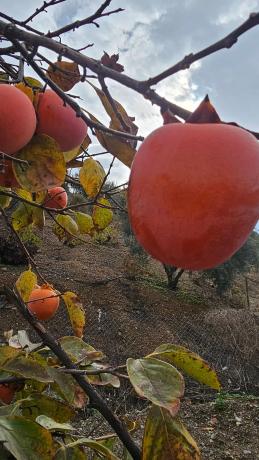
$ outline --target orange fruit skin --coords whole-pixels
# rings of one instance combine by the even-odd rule
[[[58,296],[54,297],[56,293],[51,289],[47,288],[43,288],[39,287],[41,288],[34,289],[31,294],[27,305],[29,310],[40,320],[47,320],[51,318],[56,312],[59,306],[60,301]]]
[[[0,384],[0,401],[1,401],[6,404],[10,404],[12,402],[15,392],[16,391],[7,384]]]
[[[40,94],[37,110],[38,121],[37,130],[37,134],[45,134],[56,140],[60,147],[61,151],[69,151],[81,144],[86,136],[87,130],[87,126],[81,118],[77,117],[73,109],[69,105],[64,106],[63,100],[52,90],[47,90],[42,94]]]
[[[233,126],[221,124],[168,124],[152,132],[141,145],[134,159],[130,177],[128,195],[128,208],[131,225],[136,238],[149,254],[163,263],[185,269],[200,270],[211,268],[220,264],[229,259],[244,243],[257,222],[259,214],[259,143],[251,134],[242,129]]]
[[[0,89],[0,151],[9,154],[14,154],[28,143],[34,134],[36,126],[36,114],[32,103],[26,95],[21,91],[13,86],[1,84]]]
[[[44,202],[44,205],[50,208],[57,209],[62,209],[66,207],[68,202],[68,199],[67,194],[64,188],[60,187],[55,187],[53,188],[48,190],[47,195]]]

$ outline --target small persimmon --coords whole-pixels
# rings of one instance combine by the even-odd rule
[[[27,306],[31,313],[32,313],[40,320],[47,320],[51,318],[56,312],[59,306],[60,301],[59,297],[53,289],[49,286],[44,286],[34,289],[31,293]]]
[[[55,187],[53,188],[48,190],[47,194],[44,201],[44,205],[49,208],[58,209],[62,209],[66,207],[68,202],[67,192],[66,192],[64,188],[60,187]]]
[[[0,384],[0,401],[1,401],[6,404],[10,404],[12,401],[14,397],[15,391],[15,389],[12,385],[8,384]]]

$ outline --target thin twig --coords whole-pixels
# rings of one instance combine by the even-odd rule
[[[124,9],[120,8],[119,8],[115,10],[104,13],[103,12],[109,5],[111,2],[111,0],[106,0],[97,10],[95,13],[88,17],[82,20],[78,20],[74,22],[52,32],[47,33],[46,36],[50,38],[57,37],[64,33],[69,32],[69,31],[78,29],[78,28],[88,24],[93,24],[97,27],[99,27],[99,24],[95,22],[96,20],[101,18],[107,16],[124,11]]]
[[[38,15],[42,12],[46,12],[46,9],[51,6],[54,6],[67,0],[52,0],[46,1],[44,0],[43,5],[35,10],[26,20],[22,21],[22,23],[24,26],[29,22],[31,21]]]

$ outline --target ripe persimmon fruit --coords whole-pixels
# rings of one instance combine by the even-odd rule
[[[0,401],[1,401],[6,404],[10,404],[12,401],[15,393],[15,389],[12,385],[8,384],[0,384]]]
[[[21,91],[15,87],[7,84],[0,84],[0,91],[0,151],[9,154],[13,154],[19,150],[27,144],[33,136],[36,126],[36,114],[32,103],[28,97]]]
[[[129,217],[133,231],[137,239],[149,254],[163,263],[185,269],[196,270],[206,269],[219,265],[231,257],[244,243],[253,229],[259,217],[259,144],[255,137],[243,129],[233,126],[219,123],[213,124],[204,124],[174,123],[158,128],[147,137],[140,147],[133,162],[129,183],[128,198]]]
[[[40,320],[47,320],[51,318],[56,312],[59,306],[60,300],[56,293],[50,286],[45,285],[38,288],[32,290],[27,306],[31,313],[35,314],[36,317]]]
[[[52,90],[47,90],[41,94],[40,93],[37,108],[37,114],[38,118],[37,133],[40,134],[45,134],[56,140],[60,147],[61,151],[69,151],[81,144],[86,136],[87,130],[87,126],[83,120],[79,117],[77,117],[75,111],[69,106],[64,104],[63,100]]]
[[[50,208],[57,209],[62,209],[66,207],[68,202],[68,199],[67,194],[64,188],[60,187],[55,187],[53,188],[48,190],[44,201],[44,205]]]

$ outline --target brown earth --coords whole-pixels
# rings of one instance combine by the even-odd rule
[[[200,353],[214,365],[225,383],[224,390],[237,392],[243,390],[256,393],[258,386],[259,355],[258,350],[258,316],[259,294],[256,275],[252,274],[251,300],[252,310],[247,311],[245,286],[243,278],[232,290],[227,297],[221,298],[216,295],[214,287],[197,276],[185,275],[178,290],[174,292],[165,288],[165,276],[160,264],[152,260],[145,266],[130,254],[118,231],[105,246],[92,242],[71,248],[60,243],[47,225],[45,230],[44,243],[35,258],[38,268],[47,280],[61,292],[71,290],[78,293],[86,311],[87,323],[84,339],[96,348],[104,351],[111,363],[122,364],[127,357],[143,356],[162,343],[174,342],[183,344]],[[183,408],[183,418],[203,450],[203,458],[227,460],[259,459],[259,445],[258,441],[259,415],[258,401],[244,398],[224,402],[221,412],[215,402],[201,402],[199,395],[214,397],[192,384],[189,393],[187,380],[187,396]],[[13,305],[6,304],[0,297],[0,336],[3,341],[3,331],[23,329],[30,330]],[[73,334],[63,305],[53,319],[45,324],[55,337]],[[0,265],[0,285],[12,285],[25,268]],[[146,411],[142,404],[137,402],[132,414],[143,422]],[[244,363],[248,363],[250,368],[242,375]],[[124,409],[130,410],[126,401]],[[30,332],[31,339],[36,337]]]

